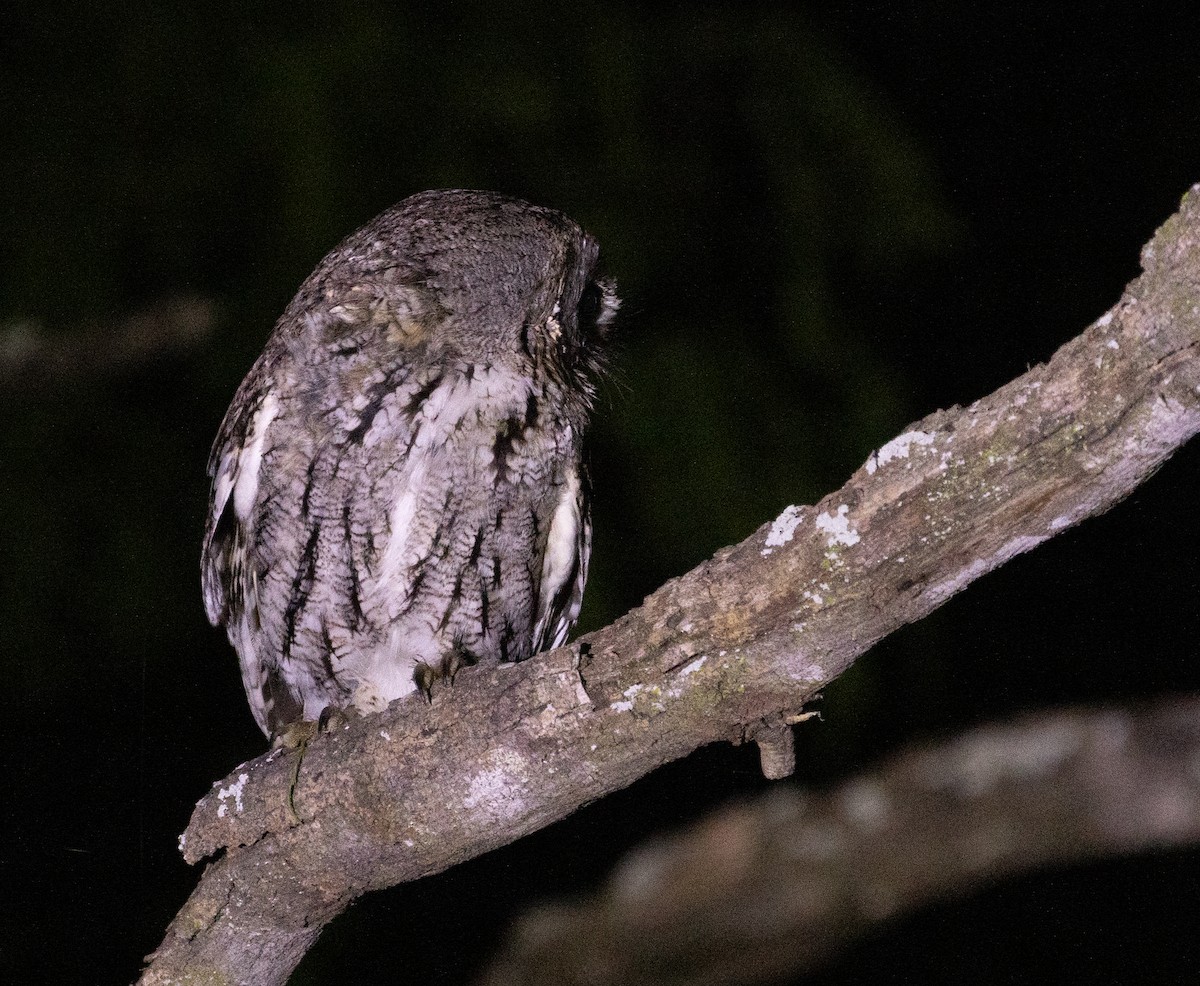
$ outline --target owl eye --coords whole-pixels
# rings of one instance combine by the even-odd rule
[[[599,315],[602,306],[603,294],[601,287],[594,281],[588,283],[581,294],[577,309],[579,319],[582,323],[592,321]]]

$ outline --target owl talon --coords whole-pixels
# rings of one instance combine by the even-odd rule
[[[447,686],[452,685],[457,674],[464,667],[471,666],[478,662],[478,657],[464,647],[456,644],[442,654],[441,660],[436,665],[418,661],[413,673],[414,682],[428,704],[432,704],[434,685],[443,681]]]
[[[288,807],[293,819],[298,824],[301,820],[295,798],[301,767],[309,744],[320,730],[319,722],[310,720],[296,720],[285,727],[274,737],[273,746],[295,752],[296,756],[291,775],[288,792]]]
[[[332,733],[345,727],[358,715],[357,710],[352,707],[341,707],[329,705],[322,710],[317,722],[317,733]]]
[[[439,676],[432,666],[424,662],[418,662],[413,673],[413,679],[418,689],[423,696],[427,704],[432,704],[432,686]]]
[[[454,680],[461,668],[473,666],[478,663],[479,657],[460,643],[456,642],[453,647],[443,655],[441,677],[445,678],[450,685]]]
[[[298,720],[289,724],[276,734],[272,746],[277,749],[296,750],[305,748],[310,740],[321,730],[318,722],[310,720]]]

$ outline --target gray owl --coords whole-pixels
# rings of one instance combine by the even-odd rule
[[[597,242],[561,213],[492,193],[450,189],[413,195],[347,238],[321,261],[282,315],[225,415],[208,464],[213,487],[201,562],[208,619],[225,627],[240,660],[244,685],[255,720],[271,740],[331,708],[372,711],[473,661],[516,661],[563,643],[579,612],[590,552],[589,492],[580,450],[617,300],[612,284],[597,275]]]

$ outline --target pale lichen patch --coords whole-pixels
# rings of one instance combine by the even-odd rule
[[[762,556],[769,556],[775,547],[780,547],[792,540],[796,527],[802,522],[802,518],[799,507],[790,504],[774,521],[765,539],[765,546],[761,551]]]
[[[638,694],[646,687],[641,684],[635,684],[624,690],[623,693],[627,701],[619,701],[611,703],[610,707],[613,711],[620,712],[632,711],[634,703]]]
[[[868,474],[873,474],[876,470],[894,460],[909,457],[911,446],[929,446],[935,441],[936,435],[921,431],[911,431],[902,434],[887,443],[871,455],[865,466]]]
[[[240,814],[244,811],[242,796],[245,785],[249,779],[248,773],[240,773],[236,782],[228,787],[223,787],[219,789],[217,796],[219,803],[217,814],[219,818],[225,817],[229,807],[227,800],[233,797],[235,814]]]
[[[469,810],[481,812],[495,818],[512,818],[524,812],[526,804],[520,794],[524,786],[524,774],[528,765],[525,757],[510,749],[499,749],[490,753],[485,762],[485,768],[474,775],[468,783],[467,793],[463,800],[463,807]]]
[[[705,655],[701,655],[674,673],[677,682],[688,677],[701,669],[706,663],[709,658]],[[666,690],[665,694],[668,698],[677,699],[683,695],[688,683],[684,682]],[[656,711],[663,711],[664,707],[660,701],[652,701],[651,708]],[[661,698],[662,692],[657,687],[648,690]]]
[[[654,685],[648,686],[639,683],[631,686],[624,691],[625,701],[618,701],[610,704],[610,709],[617,712],[633,712],[636,706],[639,711],[655,713],[665,711],[665,707],[662,701],[663,693],[661,687]],[[677,697],[680,693],[676,690],[668,693],[669,697]]]
[[[853,546],[860,541],[860,536],[852,526],[848,517],[849,509],[848,505],[842,504],[836,508],[836,513],[824,512],[817,516],[815,523],[818,529],[827,535],[827,544],[829,548]]]
[[[786,662],[787,675],[790,680],[809,686],[821,686],[828,683],[828,668],[822,664],[821,659],[812,660],[804,651],[799,651]]]

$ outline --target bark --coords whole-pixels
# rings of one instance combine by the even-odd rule
[[[364,892],[434,873],[534,831],[706,743],[762,738],[764,765],[775,776],[789,768],[785,730],[810,697],[883,636],[924,616],[981,575],[1127,496],[1200,428],[1200,191],[1197,185],[1142,253],[1143,273],[1110,311],[1041,365],[969,407],[935,412],[883,446],[842,487],[813,507],[790,507],[751,536],[658,590],[636,611],[570,645],[518,665],[468,669],[428,707],[415,698],[314,740],[302,759],[276,752],[241,766],[200,801],[180,845],[190,863],[216,856],[149,963],[142,982],[283,983],[323,925]]]
[[[902,753],[878,770],[815,796],[785,786],[751,804],[728,808],[671,839],[656,841],[629,854],[600,893],[586,902],[534,910],[517,925],[498,959],[481,979],[481,986],[538,986],[576,982],[595,986],[707,986],[779,982],[812,968],[873,923],[994,880],[1047,865],[1197,841],[1200,830],[1200,698],[1171,698],[1133,709],[1067,710],[1030,716],[1006,726],[992,726]]]

